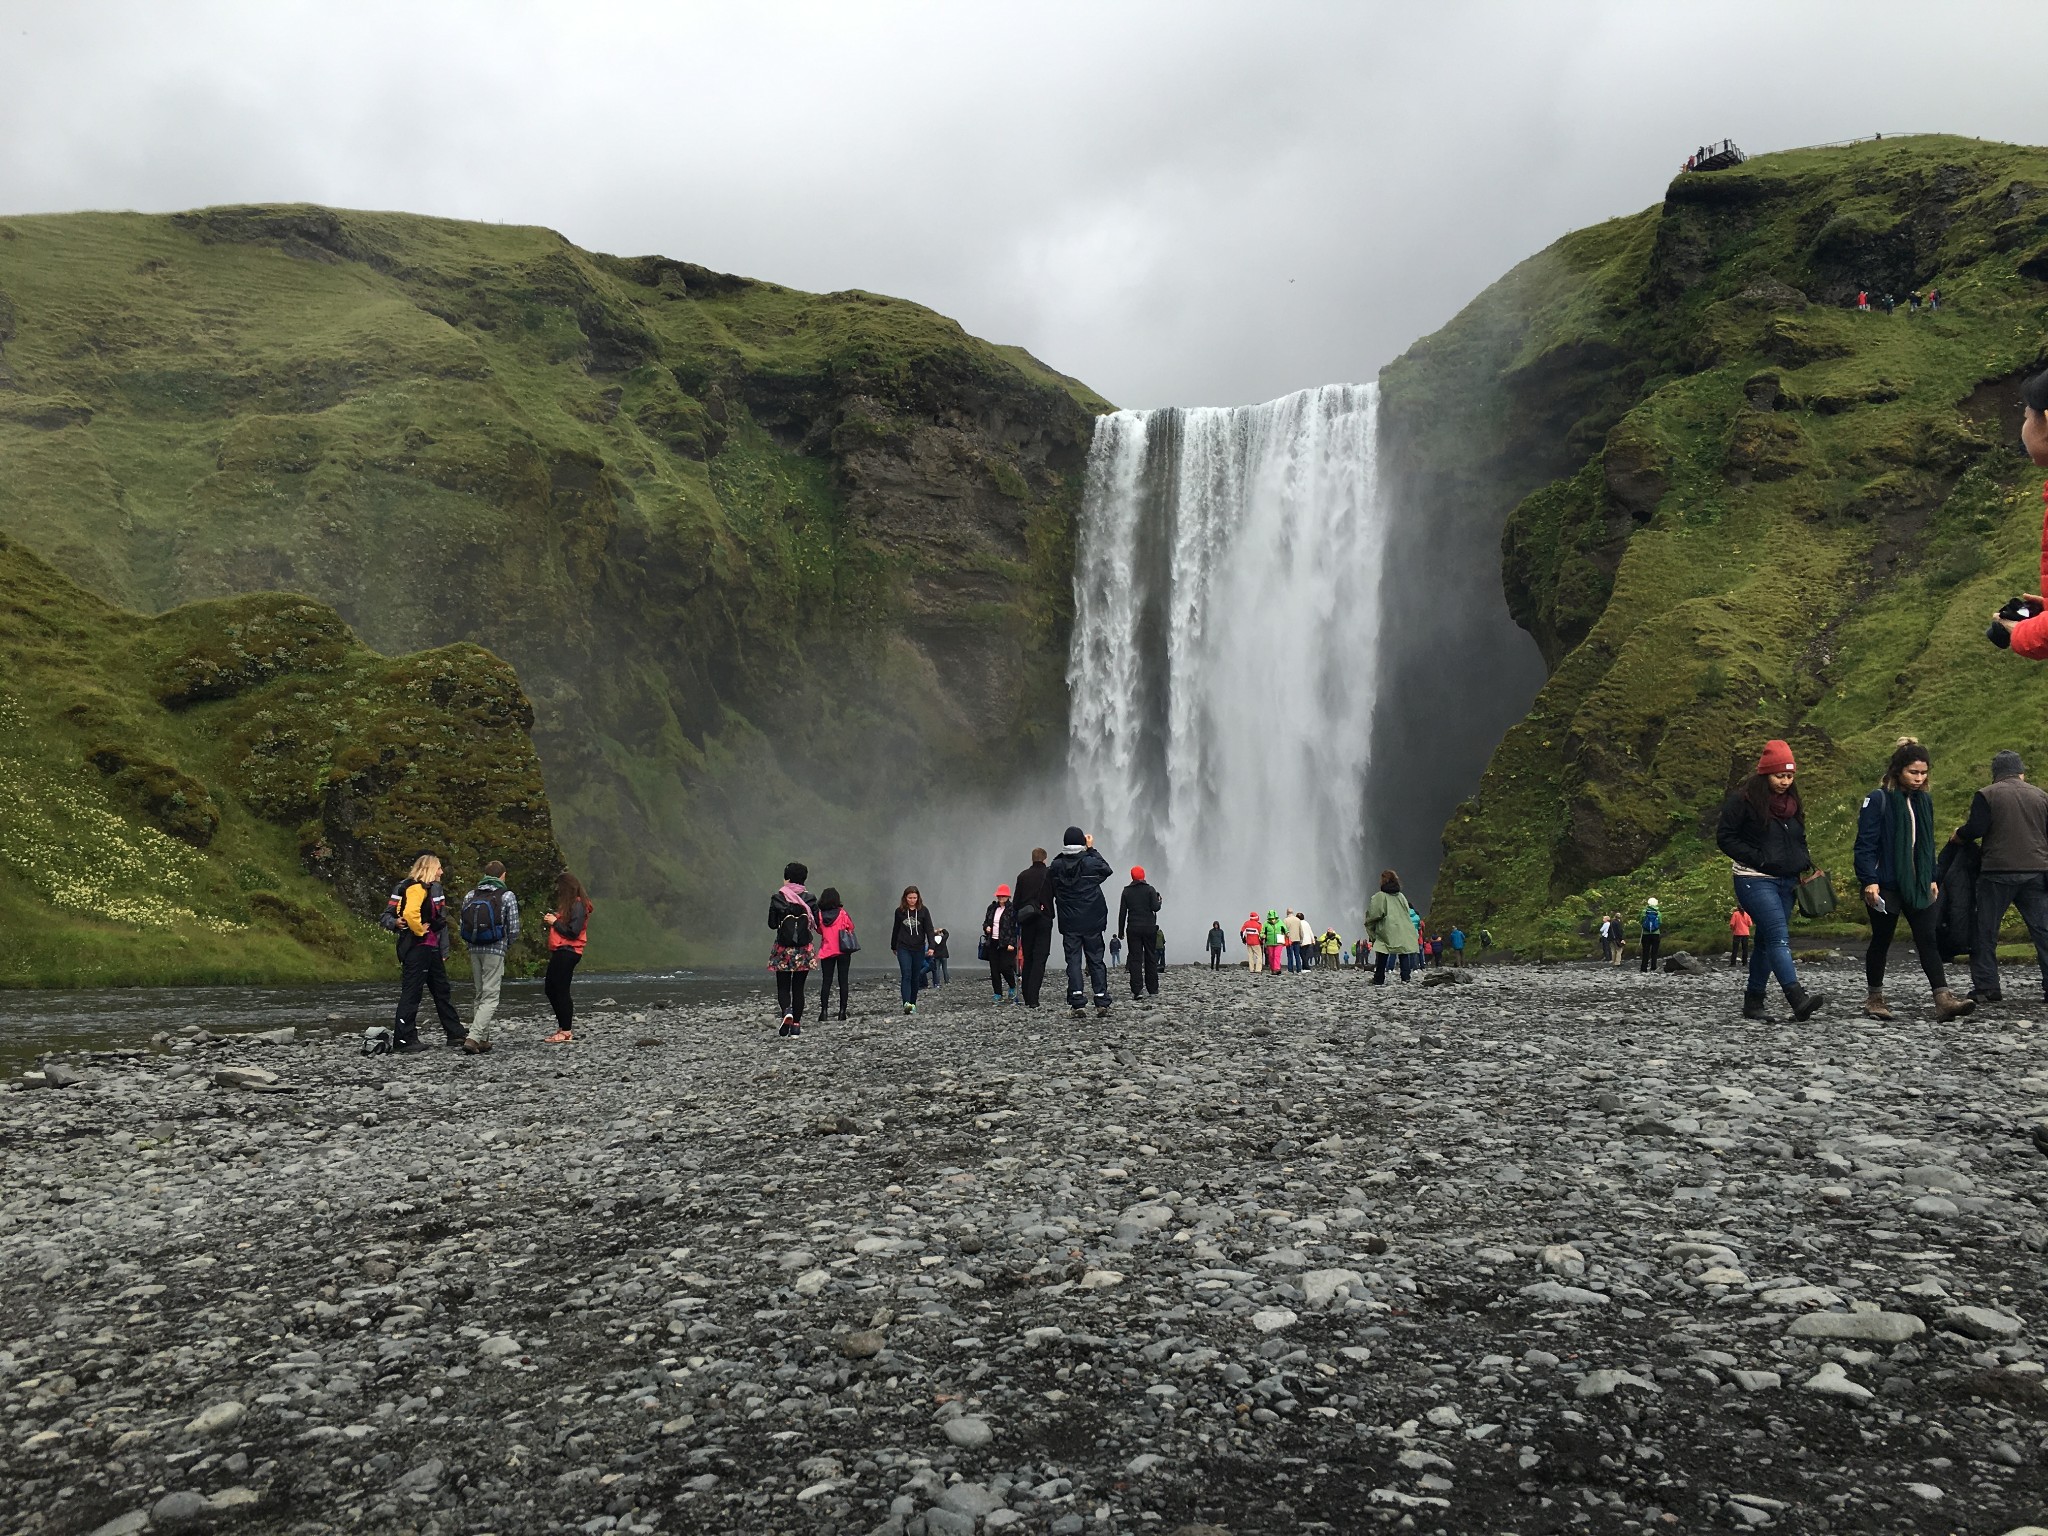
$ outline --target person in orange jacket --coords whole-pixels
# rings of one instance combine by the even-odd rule
[[[2021,442],[2035,466],[2048,467],[2048,370],[2027,380],[2020,390],[2026,413],[2021,429]],[[1993,623],[2005,629],[2010,649],[2016,654],[2033,660],[2048,660],[2048,603],[2038,592],[2025,598],[2034,615],[2024,620],[2008,619],[2001,612],[1992,614]],[[2048,515],[2044,515],[2041,567],[2041,587],[2048,592]],[[2044,504],[2048,504],[2048,483],[2043,486]]]
[[[581,881],[565,869],[558,878],[551,910],[544,914],[549,957],[543,988],[557,1020],[557,1031],[543,1039],[543,1044],[565,1044],[573,1042],[574,1010],[571,988],[573,973],[585,951],[592,904]]]
[[[1729,919],[1731,935],[1730,967],[1747,965],[1755,920],[1738,905],[1731,912]]]
[[[1263,945],[1263,925],[1258,913],[1254,909],[1240,929],[1240,937],[1246,949],[1248,971],[1255,976],[1260,972],[1264,956]]]

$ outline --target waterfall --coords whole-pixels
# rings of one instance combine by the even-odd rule
[[[1121,411],[1098,420],[1089,459],[1076,565],[1076,611],[1068,675],[1071,699],[1070,772],[1084,823],[1119,873],[1110,898],[1136,863],[1161,887],[1174,960],[1196,960],[1211,919],[1221,919],[1237,959],[1236,931],[1249,910],[1294,907],[1352,940],[1364,905],[1370,728],[1376,692],[1385,518],[1376,487],[1377,386],[1329,385],[1251,407]]]

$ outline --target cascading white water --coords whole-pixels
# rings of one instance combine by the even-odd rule
[[[1174,959],[1195,960],[1211,920],[1221,919],[1237,958],[1236,930],[1249,910],[1300,908],[1314,924],[1354,938],[1363,904],[1368,762],[1380,625],[1385,513],[1376,491],[1377,386],[1331,385],[1252,407],[1122,411],[1099,419],[1090,454],[1077,558],[1075,623],[1068,675],[1071,699],[1070,771],[1087,826],[1118,872],[1139,863],[1162,889]]]

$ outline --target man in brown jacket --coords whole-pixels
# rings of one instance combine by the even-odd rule
[[[2042,976],[2044,998],[2048,998],[2048,792],[2025,781],[2023,760],[2016,751],[1998,751],[1992,759],[1992,784],[1973,795],[1968,819],[1955,835],[1962,841],[1981,841],[1981,867],[1975,891],[1975,929],[1971,961],[1973,998],[1980,1003],[1996,1003],[2003,1000],[1995,952],[1998,932],[2007,907],[2016,905],[2035,946]]]

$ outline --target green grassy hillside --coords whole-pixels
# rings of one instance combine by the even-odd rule
[[[893,810],[918,806],[949,781],[989,783],[1031,767],[1065,740],[1064,659],[1072,528],[1095,397],[1014,348],[990,347],[919,306],[860,292],[808,295],[664,259],[596,256],[548,231],[306,207],[248,207],[162,217],[99,214],[0,219],[0,526],[100,595],[146,612],[229,593],[291,589],[330,603],[370,644],[391,652],[472,640],[515,663],[530,696],[561,844],[609,914],[598,964],[663,964],[716,953],[744,923],[731,902],[797,855],[833,872],[874,868]]]
[[[1511,610],[1542,646],[1551,674],[1531,712],[1496,749],[1480,790],[1448,823],[1435,912],[1492,929],[1517,948],[1575,952],[1598,912],[1662,897],[1672,946],[1724,941],[1728,866],[1711,848],[1720,796],[1770,736],[1786,736],[1798,752],[1816,857],[1847,876],[1856,805],[1901,733],[1932,746],[1938,813],[1959,820],[1995,749],[2014,746],[2048,771],[2048,670],[1995,651],[1982,638],[1989,609],[2039,584],[2040,478],[2018,451],[2016,382],[2043,363],[2048,330],[2048,151],[1935,136],[1759,157],[1737,170],[1679,178],[1661,206],[1572,235],[1515,271],[1384,373],[1389,420],[1424,505],[1458,503],[1503,517],[1502,572]],[[1893,292],[1895,312],[1856,313],[1855,292]],[[1908,291],[1940,288],[1941,312],[1908,314]]]
[[[389,939],[374,925],[393,877],[422,846],[442,850],[456,880],[501,857],[519,889],[541,896],[561,865],[529,730],[533,715],[509,667],[473,645],[395,658],[369,652],[327,606],[277,593],[191,604],[150,620],[92,596],[15,542],[0,534],[0,930],[0,985],[100,985],[345,979],[389,970]]]

